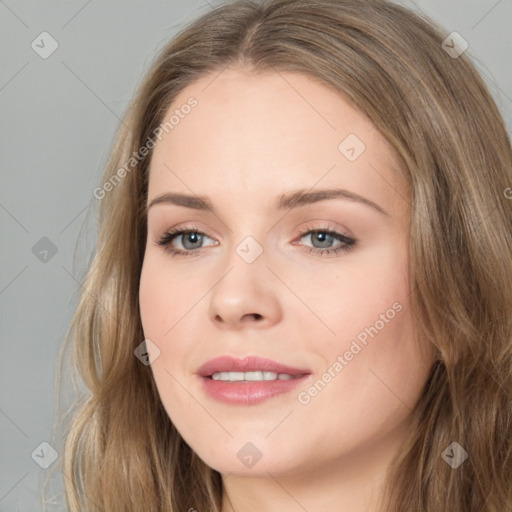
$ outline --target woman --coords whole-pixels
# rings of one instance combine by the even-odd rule
[[[69,334],[77,366],[90,392],[77,406],[66,431],[62,469],[69,510],[136,511],[196,511],[302,510],[500,512],[512,506],[512,344],[512,154],[503,119],[457,37],[448,38],[426,20],[395,4],[374,0],[273,0],[225,4],[186,27],[159,55],[131,103],[95,195],[99,203],[99,242]]]

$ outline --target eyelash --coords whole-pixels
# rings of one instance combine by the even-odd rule
[[[334,237],[345,245],[340,245],[334,248],[319,249],[312,247],[307,251],[309,254],[313,253],[322,256],[332,254],[337,255],[342,252],[348,252],[357,244],[356,240],[331,229],[327,226],[320,228],[314,228],[308,226],[299,233],[299,240],[309,233],[324,233]],[[174,257],[192,257],[201,253],[200,249],[194,250],[176,250],[169,245],[174,239],[181,235],[194,233],[208,237],[205,233],[194,227],[189,228],[179,228],[165,232],[162,236],[155,244],[164,247],[164,250]]]

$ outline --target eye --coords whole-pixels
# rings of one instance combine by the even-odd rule
[[[309,238],[313,244],[319,244],[319,247],[306,247],[306,252],[317,254],[322,256],[326,255],[336,255],[342,252],[347,252],[357,244],[356,240],[326,226],[314,228],[309,226],[301,231],[299,239]],[[201,254],[202,245],[205,238],[209,238],[205,233],[194,227],[174,229],[164,233],[156,243],[161,246],[172,256],[178,257],[183,256],[195,256]],[[181,238],[183,249],[177,249],[171,245],[175,239]],[[332,243],[338,241],[338,245],[333,247]]]
[[[164,247],[166,251],[170,253],[173,256],[189,256],[198,254],[202,243],[205,237],[208,238],[206,234],[195,228],[188,229],[184,228],[171,230],[163,234],[161,238],[157,242],[157,244]],[[176,249],[172,246],[172,242],[182,236],[182,244],[185,250]]]
[[[307,227],[301,232],[300,239],[309,237],[311,243],[315,244],[318,243],[319,247],[313,247],[307,248],[307,252],[322,255],[334,255],[351,250],[356,244],[356,240],[326,226],[321,228],[317,228]],[[341,242],[336,246],[332,247],[332,243],[336,241]]]

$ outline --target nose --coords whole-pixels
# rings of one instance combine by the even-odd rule
[[[236,325],[236,323],[245,324],[250,323],[257,322],[261,323],[265,318],[261,314],[257,313],[251,313],[239,315],[236,313],[229,313],[225,312],[221,317],[220,313],[215,315],[215,321],[225,324]],[[238,322],[238,317],[240,319]]]
[[[245,327],[263,328],[272,326],[282,317],[281,305],[277,297],[276,280],[272,278],[273,274],[266,266],[263,260],[248,264],[241,260],[233,263],[231,268],[214,286],[211,292],[209,308],[209,316],[218,328],[239,330]]]

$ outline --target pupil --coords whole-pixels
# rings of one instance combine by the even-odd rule
[[[188,240],[192,239],[191,243],[193,244],[197,244],[200,239],[200,235],[197,233],[189,233],[188,236]],[[192,240],[195,238],[197,240]]]
[[[326,242],[326,238],[327,240],[332,236],[324,232],[317,232],[316,235],[320,240],[320,242],[324,243]]]

